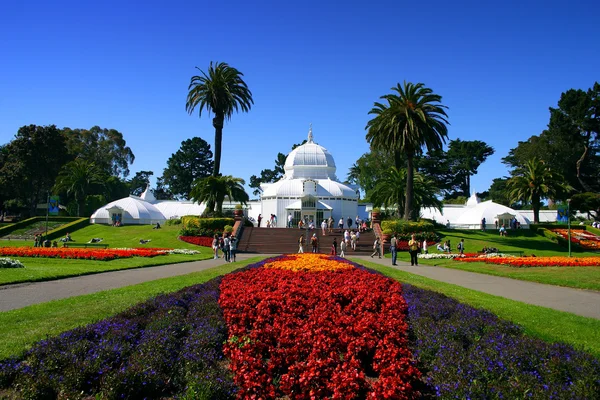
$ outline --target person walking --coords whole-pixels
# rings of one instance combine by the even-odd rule
[[[410,257],[411,261],[411,266],[418,266],[418,259],[417,255],[419,250],[419,242],[415,239],[415,235],[413,233],[411,236],[411,240],[409,240],[408,244]]]
[[[260,215],[257,217],[258,224],[257,226],[259,229],[261,224],[262,218],[262,214],[258,214]]]
[[[298,253],[304,253],[303,249],[304,243],[304,236],[305,235],[301,234],[298,240],[298,242],[299,248]]]
[[[219,239],[217,234],[215,234],[213,240],[212,244],[213,254],[213,259],[217,259],[219,258],[218,254],[219,244]]]
[[[331,248],[330,253],[330,255],[336,256],[337,254],[337,239],[334,237]]]
[[[338,221],[338,226],[340,230],[340,233],[343,232],[344,223],[343,218],[340,218],[339,223]]]
[[[344,258],[345,256],[345,252],[347,248],[347,245],[345,241],[342,241],[340,244],[340,257]]]
[[[463,255],[464,253],[464,237],[459,243],[457,247],[459,254]]]
[[[372,258],[376,255],[380,258],[381,258],[380,241],[379,237],[377,236],[373,244],[373,253],[371,254],[371,258]]]
[[[347,222],[348,229],[350,229],[352,226],[353,222],[351,217],[348,217],[346,222]]]
[[[334,221],[332,217],[330,216],[328,220],[328,233],[332,234],[334,226]]]
[[[289,213],[288,218],[288,222],[287,226],[288,228],[292,228],[293,226],[293,218],[291,213]]]
[[[391,237],[390,244],[390,250],[392,258],[392,265],[395,266],[397,265],[396,260],[397,262],[397,240],[395,232]]]
[[[423,242],[422,247],[422,251],[423,249],[424,254],[428,254],[428,252],[427,239],[424,239]]]
[[[323,220],[321,224],[322,234],[324,236],[326,235],[327,225],[327,221],[325,220]]]
[[[352,232],[351,237],[351,246],[353,251],[356,251],[357,235],[357,233],[356,232]]]
[[[318,239],[316,233],[313,233],[313,237],[312,235],[311,240],[312,252],[314,253],[318,253]]]
[[[231,235],[229,247],[230,245],[229,263],[237,261],[236,260],[237,243],[237,239],[235,236],[232,236]]]

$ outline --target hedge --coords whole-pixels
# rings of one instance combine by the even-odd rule
[[[431,222],[423,221],[416,222],[401,220],[386,220],[381,222],[381,228],[384,233],[407,233],[430,232],[434,232],[434,226]]]
[[[233,226],[235,222],[233,218],[204,218],[196,216],[185,216],[181,218],[183,227],[180,232],[180,236],[208,236],[208,233],[223,232],[225,226]]]

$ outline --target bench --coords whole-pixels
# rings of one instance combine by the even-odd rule
[[[64,249],[65,248],[103,248],[105,249],[109,247],[109,244],[99,243],[83,243],[67,242],[63,244]]]

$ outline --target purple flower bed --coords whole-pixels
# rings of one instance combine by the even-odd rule
[[[218,303],[220,277],[203,284],[187,288],[173,294],[160,296],[135,306],[113,317],[37,343],[21,357],[0,361],[0,397],[40,399],[100,397],[110,399],[196,398],[231,399],[237,393],[222,353],[222,346],[227,337],[226,329]],[[419,388],[425,398],[494,399],[532,398],[555,399],[600,399],[600,361],[567,345],[551,344],[524,335],[518,326],[501,320],[489,312],[478,310],[440,294],[404,284],[404,295],[409,307],[409,337],[413,353],[423,374],[423,386]],[[244,268],[254,268],[263,265],[264,261]]]
[[[19,398],[43,399],[68,398],[83,398],[97,394],[106,399],[160,398],[185,394],[191,398],[232,398],[236,390],[223,360],[222,346],[227,337],[226,329],[218,303],[220,277],[204,284],[190,287],[169,295],[162,295],[133,307],[124,312],[106,320],[67,332],[36,344],[20,359],[11,359],[0,362],[0,388],[12,388]]]
[[[409,307],[409,331],[413,353],[418,361],[417,367],[421,370],[430,397],[466,399],[506,399],[525,398],[548,399],[600,399],[600,362],[592,356],[566,345],[552,344],[523,335],[520,327],[502,320],[488,312],[465,305],[443,295],[404,284],[404,295]]]

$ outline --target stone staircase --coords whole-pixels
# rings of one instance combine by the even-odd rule
[[[244,227],[238,246],[238,252],[265,254],[298,253],[298,241],[300,234],[304,234],[306,239],[306,230],[302,230],[295,228],[268,228]],[[334,236],[337,240],[339,254],[339,244],[343,236],[343,232],[338,229],[323,236],[320,229],[309,231],[309,237],[316,233],[319,240],[319,252],[325,254],[329,254]],[[372,231],[360,233],[360,238],[357,244],[357,250],[353,252],[350,248],[346,252],[347,257],[353,254],[362,255],[371,254],[373,243],[375,239],[375,234]],[[310,243],[304,245],[304,251],[308,253],[312,251]]]

